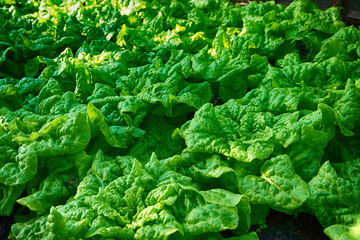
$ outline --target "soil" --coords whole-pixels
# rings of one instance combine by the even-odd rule
[[[11,226],[14,222],[12,217],[6,217],[0,216],[0,240],[7,240],[8,238],[9,233]]]
[[[257,225],[252,226],[251,230],[256,231],[259,238],[259,240],[331,240],[323,232],[324,228],[320,224],[315,216],[308,214],[304,213],[300,213],[296,218],[292,216],[282,213],[271,210],[268,216],[266,221],[267,227],[264,228]]]

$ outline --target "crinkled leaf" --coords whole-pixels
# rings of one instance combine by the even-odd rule
[[[360,228],[359,223],[356,223],[352,225],[344,225],[338,224],[332,225],[326,228],[324,231],[325,234],[330,237],[331,240],[354,240],[359,239],[360,235]]]
[[[37,157],[38,155],[35,146],[37,145],[34,143],[27,145],[26,144],[19,146],[18,153],[15,159],[16,162],[11,162],[4,165],[0,171],[0,182],[10,186],[16,186],[14,185],[24,184],[31,180],[35,175],[37,171],[38,160]]]
[[[321,167],[317,176],[315,177],[309,182],[310,196],[306,202],[324,227],[327,227],[334,224],[354,224],[359,217],[360,216],[359,205],[360,192],[357,185],[339,176],[329,162],[327,160]]]
[[[249,175],[239,178],[237,184],[240,192],[248,196],[251,202],[257,204],[264,204],[280,211],[289,211],[300,207],[309,197],[309,189],[306,183],[295,172],[290,159],[287,155],[280,155],[267,161],[262,165],[260,170],[261,174],[260,176]]]

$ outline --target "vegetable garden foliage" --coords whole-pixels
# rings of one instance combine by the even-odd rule
[[[47,0],[9,1],[1,1],[0,23],[0,214],[6,216],[12,213],[15,201],[25,207],[15,215],[16,222],[12,227],[9,239],[223,239],[222,231],[232,231],[234,240],[258,239],[255,232],[249,232],[250,225],[264,223],[269,208],[290,214],[306,212],[316,215],[330,239],[360,239],[360,31],[344,25],[336,8],[321,11],[308,0],[297,0],[287,7],[270,2],[262,3],[252,2],[245,6],[235,6],[224,0],[157,0],[101,1]]]

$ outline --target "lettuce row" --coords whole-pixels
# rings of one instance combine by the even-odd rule
[[[240,233],[246,233],[250,225],[249,213],[250,209],[248,198],[243,195],[237,194],[221,189],[213,189],[202,192],[197,184],[191,183],[191,178],[173,171],[159,161],[156,156],[152,155],[148,163],[143,166],[135,159],[131,157],[119,157],[115,159],[104,156],[100,150],[95,156],[92,165],[87,175],[79,185],[76,195],[64,205],[51,208],[49,214],[27,224],[18,223],[13,226],[12,237],[18,238],[29,237],[37,237],[53,239],[84,236],[88,238],[100,237],[104,238],[141,239],[166,238],[181,238],[201,239],[203,234],[212,232],[215,238],[218,232],[227,229],[231,229]]]

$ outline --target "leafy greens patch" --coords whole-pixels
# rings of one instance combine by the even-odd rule
[[[0,216],[16,215],[9,239],[223,239],[231,233],[230,239],[258,239],[256,232],[249,232],[251,224],[265,223],[269,209],[296,215],[304,211],[315,215],[331,239],[359,239],[360,207],[360,151],[360,31],[343,23],[337,9],[321,10],[309,0],[296,0],[287,7],[272,2],[252,2],[243,7],[224,0],[124,1],[62,0],[58,1],[29,0],[25,1],[2,1],[0,9],[0,182]],[[16,202],[24,207],[18,213],[14,206]]]

